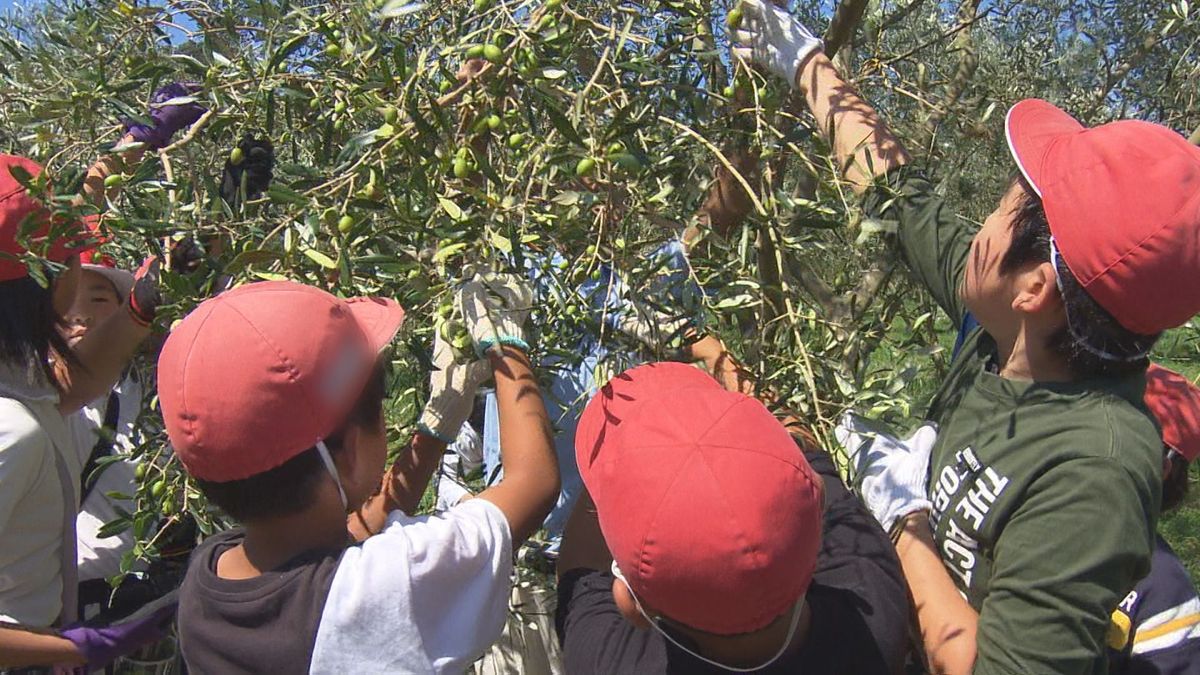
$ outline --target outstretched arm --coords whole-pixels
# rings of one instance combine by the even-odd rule
[[[876,178],[909,162],[912,157],[875,111],[839,74],[830,59],[821,52],[816,52],[803,65],[797,74],[795,86],[803,95],[816,120],[821,134],[834,150],[835,158],[855,192],[861,194],[874,184]]]
[[[0,668],[17,668],[55,664],[75,666],[85,664],[85,658],[71,641],[50,630],[32,630],[12,625],[0,625]]]
[[[742,0],[743,18],[741,26],[734,30],[735,55],[745,61],[760,65],[782,78],[801,92],[816,119],[819,131],[833,149],[836,160],[856,192],[862,193],[873,184],[875,178],[908,162],[910,158],[906,150],[882,121],[876,111],[845,81],[822,50],[821,41],[783,9],[766,0]]]
[[[383,530],[389,513],[398,509],[410,515],[415,514],[422,496],[439,465],[447,444],[439,439],[418,431],[413,437],[407,450],[402,453],[384,475],[380,490],[349,516],[348,523],[349,531],[356,541],[361,541]]]

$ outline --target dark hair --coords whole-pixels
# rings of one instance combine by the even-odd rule
[[[1050,348],[1064,359],[1075,378],[1118,377],[1145,371],[1149,362],[1146,357],[1130,360],[1108,359],[1094,352],[1100,350],[1119,357],[1132,356],[1147,352],[1162,334],[1142,335],[1129,331],[1088,294],[1071,272],[1060,255],[1055,264],[1068,323],[1050,338]],[[1013,220],[1011,245],[1001,260],[999,270],[1001,274],[1008,274],[1027,264],[1050,262],[1051,232],[1042,202],[1022,175],[1013,180],[1024,188],[1019,206]]]
[[[1169,452],[1169,447],[1164,445],[1169,463],[1169,467],[1163,480],[1161,508],[1161,513],[1165,513],[1176,508],[1182,503],[1188,492],[1189,484],[1189,461],[1181,455],[1175,452]]]
[[[315,445],[275,468],[240,480],[217,482],[196,479],[197,485],[209,500],[236,520],[243,522],[290,515],[307,509],[314,503],[320,482],[326,479],[327,473]],[[344,437],[351,424],[366,429],[379,424],[383,414],[383,401],[386,393],[384,364],[380,362],[375,368],[346,419],[324,441],[331,455],[336,456],[343,450]]]
[[[42,286],[27,274],[21,278],[0,282],[0,361],[21,366],[36,363],[49,383],[59,390],[60,386],[51,363],[51,355],[73,361],[73,353],[58,330],[62,320],[54,309],[52,290]]]

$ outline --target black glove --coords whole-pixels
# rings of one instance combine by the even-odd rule
[[[159,258],[153,256],[147,258],[135,273],[134,280],[126,305],[134,321],[144,326],[148,326],[153,322],[162,299],[159,288],[159,272],[161,262]]]
[[[242,199],[254,199],[262,195],[268,188],[273,176],[274,156],[273,147],[269,139],[259,139],[250,134],[245,134],[241,140],[232,156],[226,160],[220,190],[221,196],[230,207],[236,209]],[[236,165],[233,159],[238,159]]]
[[[206,256],[205,249],[190,236],[188,236],[180,240],[173,242],[169,248],[170,269],[177,273],[191,273],[199,269]]]

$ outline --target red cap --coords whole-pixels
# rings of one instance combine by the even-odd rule
[[[676,363],[655,363],[634,368],[615,377],[586,405],[576,434],[576,453],[581,475],[596,505],[601,529],[618,566],[638,599],[671,619],[705,632],[728,635],[759,630],[788,610],[806,591],[812,579],[822,531],[822,484],[787,431],[761,403],[743,395],[725,391],[712,378],[692,366]]]
[[[1124,120],[1089,129],[1046,101],[1031,99],[1019,102],[1007,113],[1006,128],[1009,147],[1023,175],[1042,198],[1051,233],[1068,268],[1086,291],[1126,329],[1148,336],[1183,324],[1200,311],[1200,283],[1196,283],[1200,262],[1200,149],[1171,129],[1144,121]]]
[[[25,263],[8,256],[21,256],[28,252],[17,240],[23,224],[31,217],[41,223],[32,231],[30,238],[34,240],[48,236],[51,213],[42,203],[29,194],[24,186],[12,173],[14,166],[35,177],[42,172],[42,167],[32,160],[10,155],[0,155],[0,281],[8,281],[21,278],[29,274]],[[98,242],[85,240],[83,236],[61,238],[51,244],[45,252],[45,257],[54,262],[64,262],[72,255],[93,248]],[[77,226],[80,235],[93,235],[93,229],[84,223]]]
[[[158,361],[158,392],[169,439],[188,472],[200,479],[222,482],[242,479],[275,468],[327,437],[345,420],[370,375],[380,351],[389,344],[403,321],[404,311],[395,301],[376,298],[340,299],[321,290],[295,282],[284,281],[247,284],[203,302],[177,325],[165,342]]]
[[[1172,448],[1190,462],[1200,455],[1200,390],[1184,376],[1152,363],[1148,368],[1146,378],[1145,403],[1158,421],[1161,428],[1164,444]]]

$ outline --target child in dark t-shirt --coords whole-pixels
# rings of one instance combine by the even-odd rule
[[[845,488],[830,458],[802,436],[794,437],[758,400],[725,388],[690,364],[658,363],[634,368],[614,378],[590,401],[581,418],[575,449],[586,489],[568,522],[559,562],[559,602],[556,623],[569,673],[704,673],[753,668],[762,673],[892,673],[901,671],[906,647],[909,608],[902,575],[890,543],[876,521]]]
[[[435,341],[431,395],[409,453],[403,453],[376,496],[388,449],[382,404],[386,391],[380,352],[391,342],[405,314],[395,302],[376,298],[343,299],[291,281],[245,285],[204,302],[173,330],[159,358],[158,390],[169,437],[185,468],[208,498],[243,526],[214,536],[197,549],[180,593],[179,632],[182,653],[193,673],[461,672],[500,635],[506,616],[514,547],[537,528],[559,492],[545,412],[525,352],[523,326],[532,295],[512,277],[490,276],[465,284],[457,302],[479,357],[464,364],[440,337]],[[504,481],[437,516],[408,516],[440,461],[447,436],[468,417],[477,385],[494,375],[502,415],[507,417]],[[349,523],[366,541],[352,543],[346,515],[354,509],[357,517]]]

